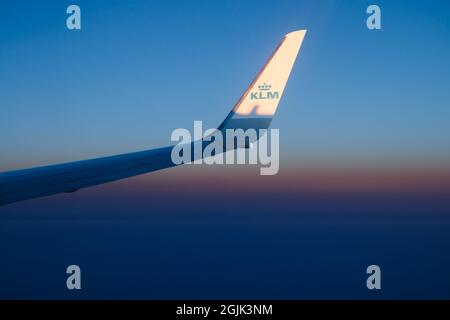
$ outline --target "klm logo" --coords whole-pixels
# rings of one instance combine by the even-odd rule
[[[278,91],[271,91],[271,85],[267,85],[266,83],[262,83],[264,84],[258,86],[259,91],[257,92],[251,92],[251,100],[255,100],[272,99],[278,99],[279,95]]]

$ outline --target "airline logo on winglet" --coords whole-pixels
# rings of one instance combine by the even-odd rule
[[[278,99],[279,95],[278,91],[271,91],[271,85],[269,84],[264,83],[257,86],[259,90],[256,92],[251,92],[251,100],[257,100],[274,99]]]

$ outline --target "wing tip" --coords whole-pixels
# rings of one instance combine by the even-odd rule
[[[301,29],[299,30],[293,31],[286,34],[285,37],[285,38],[289,38],[298,36],[302,36],[302,37],[306,34],[307,30],[305,29]]]

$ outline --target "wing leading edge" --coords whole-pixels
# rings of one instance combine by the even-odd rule
[[[65,192],[71,192],[87,187],[114,181],[174,166],[171,156],[173,146],[93,159],[19,170],[0,173],[0,205],[45,196]],[[234,129],[267,129],[273,117],[306,32],[305,29],[287,34],[229,114],[217,130]]]

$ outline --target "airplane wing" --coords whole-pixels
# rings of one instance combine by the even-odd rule
[[[162,148],[92,159],[19,170],[0,173],[0,205],[64,192],[72,192],[82,188],[92,186],[175,166],[171,158],[172,146]],[[307,30],[299,30],[285,35],[277,48],[218,129],[222,131],[228,129],[267,129],[275,112],[304,37]]]

